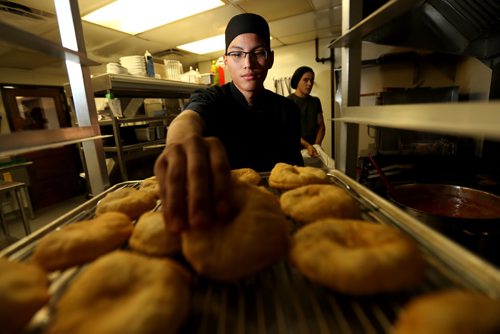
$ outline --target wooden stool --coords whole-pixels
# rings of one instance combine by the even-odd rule
[[[30,235],[31,231],[27,215],[26,214],[24,205],[22,200],[21,193],[22,189],[27,190],[25,183],[12,181],[6,182],[0,182],[0,200],[4,193],[10,193],[12,197],[16,199],[19,210],[21,214],[24,228],[26,235]],[[5,235],[9,235],[6,222],[3,211],[3,203],[0,202],[0,212],[1,226],[3,231]]]

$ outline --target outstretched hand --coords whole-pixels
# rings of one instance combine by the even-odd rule
[[[169,230],[177,232],[192,228],[201,228],[209,226],[217,220],[224,220],[230,213],[230,186],[231,182],[230,167],[224,147],[218,139],[211,137],[203,137],[199,135],[192,135],[181,142],[169,144],[158,158],[155,164],[155,173],[160,185],[160,197],[162,201],[164,219]]]

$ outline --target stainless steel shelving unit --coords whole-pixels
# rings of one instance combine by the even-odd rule
[[[337,135],[335,142],[335,156],[336,166],[350,176],[355,177],[358,143],[358,124],[366,124],[394,128],[469,136],[493,140],[500,140],[500,102],[495,101],[485,102],[465,102],[457,103],[388,105],[360,107],[361,53],[362,41],[366,41],[397,46],[428,48],[441,47],[445,50],[433,50],[477,57],[489,66],[498,68],[498,62],[494,57],[499,55],[495,42],[500,38],[500,34],[483,34],[481,30],[494,26],[498,18],[492,14],[499,12],[499,5],[489,0],[482,3],[473,4],[462,0],[451,1],[467,9],[467,6],[484,6],[479,8],[469,8],[469,17],[483,17],[486,22],[474,22],[473,27],[477,27],[476,40],[468,42],[467,30],[462,35],[444,18],[450,9],[447,2],[420,0],[391,0],[363,20],[361,14],[362,0],[343,0],[343,34],[329,45],[330,48],[341,48],[342,62],[342,103],[339,116],[332,119]],[[403,28],[417,22],[425,22],[422,15],[433,15],[442,21],[438,24],[446,24],[439,32],[442,36],[429,35],[431,30],[421,26],[417,27]],[[444,33],[458,34],[458,41],[450,42],[448,38],[440,44],[439,38],[445,39]],[[399,39],[403,45],[397,43],[398,39],[389,34],[398,34],[398,27],[401,33],[408,33]],[[475,10],[493,15],[476,15]]]
[[[122,141],[121,128],[129,126],[133,127],[143,125],[148,125],[154,123],[162,124],[165,128],[166,132],[167,121],[167,117],[146,117],[124,118],[118,118],[114,117],[109,121],[103,121],[99,122],[100,127],[111,126],[113,130],[114,145],[109,146],[104,143],[104,150],[108,155],[116,157],[122,180],[125,181],[129,181],[129,178],[126,163],[129,160],[138,158],[154,154],[158,155],[165,145],[165,138],[162,138],[150,141],[143,141],[132,144],[123,144]]]
[[[94,97],[104,97],[109,92],[116,98],[124,99],[129,98],[175,98],[179,99],[188,98],[196,89],[209,87],[208,85],[189,83],[185,82],[127,75],[109,74],[107,73],[91,77],[91,84]],[[114,141],[114,145],[109,146],[104,144],[103,149],[107,156],[115,157],[120,171],[122,181],[129,181],[126,163],[130,160],[154,154],[159,154],[165,145],[165,139],[139,142],[131,144],[122,144],[121,128],[128,126],[132,126],[145,125],[159,122],[167,126],[167,116],[158,117],[138,116],[139,117],[128,118],[114,117],[110,120],[97,122],[101,130],[105,126],[112,126]],[[72,87],[70,84],[66,84],[64,88],[71,105],[74,109]]]
[[[91,78],[91,86],[94,97],[103,97],[108,93],[112,93],[114,97],[131,97],[154,98],[188,98],[195,89],[208,87],[208,85],[183,82],[177,81],[127,75],[123,75],[104,73],[105,74],[96,75]],[[72,98],[73,94],[70,84],[66,84],[64,88],[67,96]]]
[[[182,82],[118,75],[105,74],[91,79],[89,66],[100,65],[87,57],[79,9],[77,0],[54,0],[61,36],[62,46],[19,28],[0,22],[0,39],[10,43],[18,44],[24,47],[65,60],[69,81],[65,88],[71,97],[71,102],[78,126],[71,128],[52,130],[43,130],[19,133],[0,135],[0,157],[4,157],[77,143],[81,143],[82,149],[82,159],[85,165],[90,194],[95,195],[110,187],[105,161],[105,150],[103,146],[94,100],[94,96],[104,96],[106,92],[112,90],[117,98],[121,96],[142,97],[187,98],[193,90],[206,86]]]
[[[93,140],[99,137],[99,133],[95,127],[89,126],[83,126],[76,128],[68,128],[53,130],[30,131],[32,134],[26,132],[5,134],[0,136],[0,157],[6,157],[13,155],[36,151],[42,149],[70,144],[80,141]],[[18,44],[36,51],[57,57],[84,66],[97,65],[99,64],[87,58],[84,53],[72,50],[61,46],[25,31],[19,28],[0,22],[0,39],[13,44]]]
[[[208,85],[183,82],[177,81],[127,75],[110,74],[106,73],[92,77],[92,88],[95,96],[104,96],[108,92],[112,92],[115,97],[135,97],[180,98],[188,98],[195,89],[208,87]],[[70,86],[66,86],[68,96],[72,95]]]

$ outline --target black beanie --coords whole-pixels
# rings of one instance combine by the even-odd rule
[[[266,20],[262,17],[256,14],[248,13],[244,13],[235,16],[230,20],[226,28],[225,33],[226,52],[232,40],[241,34],[248,33],[254,33],[261,37],[265,41],[267,48],[270,48],[270,32],[268,24]]]
[[[311,68],[306,66],[301,66],[303,67],[299,67],[294,73],[291,79],[291,87],[294,89],[296,89],[299,82],[303,75],[307,72],[312,72],[314,75],[314,71]]]

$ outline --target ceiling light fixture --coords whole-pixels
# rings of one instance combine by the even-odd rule
[[[225,48],[225,34],[220,35],[216,36],[197,41],[177,46],[177,48],[198,54],[205,54],[217,51],[223,51]]]
[[[224,5],[224,2],[217,0],[184,0],[180,1],[172,0],[143,0],[139,1],[133,0],[118,0],[84,16],[83,20],[124,32],[134,35],[202,12]]]

